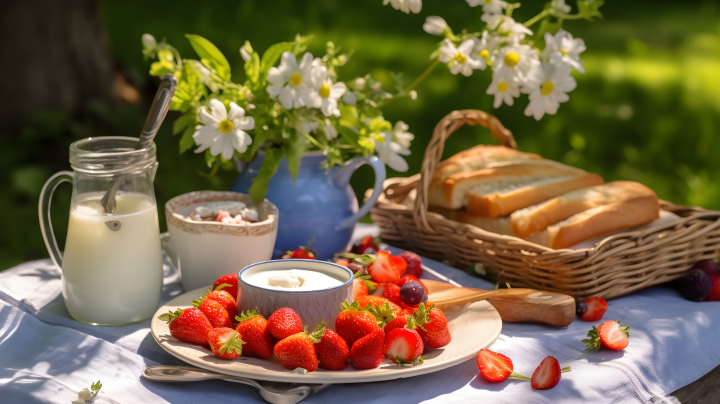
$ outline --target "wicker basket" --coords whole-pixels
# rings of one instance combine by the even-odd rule
[[[420,174],[407,178],[394,178],[386,180],[383,193],[371,213],[372,220],[379,226],[383,240],[391,244],[430,258],[447,261],[458,268],[465,268],[478,263],[477,271],[496,282],[508,282],[513,286],[560,292],[577,297],[598,296],[608,299],[679,278],[698,260],[716,258],[720,253],[720,212],[694,207],[680,206],[661,200],[661,209],[677,214],[681,219],[671,223],[645,230],[620,233],[607,237],[593,248],[578,250],[563,249],[555,250],[514,237],[501,235],[483,230],[475,226],[450,220],[438,214],[427,211],[428,187],[433,173],[441,158],[445,140],[463,124],[478,124],[490,129],[493,136],[505,146],[517,148],[512,134],[493,116],[478,110],[454,111],[442,119],[435,128],[432,139],[426,150]]]

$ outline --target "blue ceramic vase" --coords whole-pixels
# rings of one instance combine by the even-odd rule
[[[284,157],[276,173],[270,181],[266,198],[279,208],[278,234],[272,258],[278,258],[286,251],[307,245],[310,240],[316,239],[311,246],[321,260],[330,259],[337,252],[344,250],[351,237],[355,224],[370,211],[382,191],[382,184],[386,177],[385,166],[376,156],[353,158],[341,167],[336,166],[328,170],[320,167],[326,158],[321,152],[309,152],[303,156],[295,184],[290,174],[287,161]],[[369,164],[375,171],[374,191],[371,198],[359,209],[357,199],[349,183],[350,178],[355,170],[363,164]],[[260,152],[255,159],[238,175],[230,190],[238,192],[247,193],[262,164],[265,154]]]

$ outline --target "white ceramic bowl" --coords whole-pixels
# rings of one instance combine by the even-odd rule
[[[327,328],[334,329],[335,320],[341,310],[340,304],[345,301],[352,301],[353,285],[353,272],[347,268],[330,262],[314,260],[294,259],[286,259],[263,262],[248,266],[239,272],[238,313],[256,308],[266,319],[277,309],[288,307],[294,310],[311,332],[323,319]],[[268,271],[276,271],[298,269],[319,272],[344,282],[338,286],[320,290],[304,291],[282,290],[250,285],[243,276]]]
[[[279,213],[277,207],[267,200],[253,205],[249,195],[233,192],[199,191],[177,196],[166,203],[165,210],[168,229],[179,260],[178,265],[181,274],[184,291],[188,291],[211,285],[220,276],[237,272],[248,265],[267,260],[271,258],[277,234]],[[203,221],[194,221],[186,217],[199,205],[219,201],[240,201],[256,208],[262,221],[255,223],[237,224]]]

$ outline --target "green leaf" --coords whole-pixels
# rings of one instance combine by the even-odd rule
[[[270,179],[274,176],[282,159],[283,153],[282,149],[274,148],[270,148],[267,152],[257,175],[253,180],[253,183],[249,189],[249,193],[253,201],[257,203],[262,201],[266,194]]]
[[[587,333],[588,339],[583,339],[582,342],[590,349],[600,349],[601,343],[599,333],[597,327],[594,325],[592,329]]]
[[[307,141],[303,133],[297,130],[291,130],[290,135],[286,142],[282,146],[284,154],[288,162],[288,169],[290,172],[294,185],[297,177],[302,157],[307,145]]]
[[[263,55],[261,60],[260,67],[261,72],[266,73],[279,59],[283,52],[292,51],[296,43],[290,42],[281,42],[271,46],[267,49]]]
[[[184,112],[188,111],[191,107],[197,103],[204,94],[201,74],[195,68],[192,63],[183,63],[183,67],[177,88],[171,102],[170,109]]]
[[[193,110],[192,112],[188,112],[182,115],[174,121],[173,126],[173,135],[177,135],[189,126],[194,124],[196,118],[195,113]]]
[[[350,128],[356,127],[359,119],[358,115],[358,111],[356,107],[351,105],[344,104],[339,107],[341,114],[339,121],[339,125],[346,126]]]
[[[336,126],[339,134],[351,144],[360,147],[358,141],[360,136],[354,131],[348,127],[343,125]]]
[[[599,12],[599,8],[604,4],[604,0],[578,0],[577,3],[579,13],[584,19],[591,20],[595,17],[602,18],[602,14]]]
[[[551,22],[549,17],[542,20],[542,21],[537,31],[535,37],[539,39],[536,43],[540,41],[544,42],[544,33],[548,32],[554,35],[561,27],[559,22]]]
[[[230,66],[227,60],[220,50],[208,40],[198,35],[186,34],[187,37],[192,47],[204,63],[209,64],[222,79],[230,81],[231,77],[231,73]]]
[[[331,144],[326,150],[327,152],[327,163],[328,169],[336,165],[342,166],[345,161],[342,156],[340,151],[341,150]]]
[[[244,67],[248,80],[254,83],[258,82],[260,75],[260,60],[258,55],[255,51],[251,55],[251,59],[245,63]]]
[[[150,71],[150,75],[155,76],[161,76],[169,73],[173,73],[176,67],[173,54],[167,50],[162,50],[158,52],[158,61],[151,64]]]
[[[193,135],[195,131],[194,127],[187,127],[183,133],[179,143],[179,151],[181,155],[186,151],[190,149],[195,145],[195,141]]]

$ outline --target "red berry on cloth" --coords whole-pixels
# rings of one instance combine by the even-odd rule
[[[501,382],[508,379],[513,372],[514,367],[510,358],[502,354],[486,349],[481,349],[477,356],[476,360],[480,374],[489,381],[495,383]]]
[[[556,358],[548,355],[541,363],[534,372],[531,379],[531,385],[534,390],[546,390],[555,387],[560,381],[562,370],[559,363]]]
[[[584,321],[590,322],[597,321],[601,320],[607,310],[608,306],[607,302],[603,298],[599,297],[590,297],[585,300],[585,304],[586,308],[585,311],[581,317]]]

